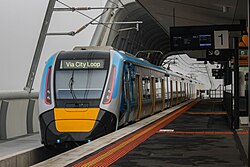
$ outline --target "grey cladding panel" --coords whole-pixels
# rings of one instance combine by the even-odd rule
[[[6,129],[6,119],[8,107],[9,102],[5,101],[2,101],[0,111],[0,139],[4,140],[5,139],[7,138]]]

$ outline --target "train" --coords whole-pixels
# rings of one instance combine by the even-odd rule
[[[71,51],[60,51],[50,57],[46,63],[43,73],[39,95],[39,118],[41,138],[41,143],[47,146],[72,142],[87,142],[112,132],[127,125],[141,120],[142,119],[159,112],[197,96],[202,84],[196,80],[152,64],[142,58],[138,58],[125,52],[117,50],[111,47],[77,47]]]

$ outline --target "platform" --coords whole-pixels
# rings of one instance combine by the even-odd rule
[[[60,167],[69,165],[69,166],[79,160],[79,158],[84,157],[88,157],[93,154],[110,146],[114,143],[117,143],[131,134],[138,132],[139,130],[169,114],[181,108],[185,105],[191,102],[192,101],[188,101],[186,102],[181,104],[177,106],[175,106],[162,112],[156,114],[131,125],[123,128],[117,131],[97,139],[91,142],[59,155],[33,166],[37,167],[50,166],[57,167],[55,166]]]
[[[66,148],[47,148],[42,145],[40,140],[41,140],[40,134],[36,133],[37,134],[27,135],[22,137],[6,140],[4,140],[0,141],[0,167],[27,167],[48,159],[64,152],[76,147],[77,146],[70,146]]]
[[[0,161],[7,158],[14,156],[18,154],[21,154],[28,151],[28,150],[36,148],[43,147],[43,146],[40,141],[40,135],[38,134],[34,134],[32,135],[23,137],[15,138],[17,139],[7,140],[1,140],[0,143]]]
[[[224,112],[220,103],[211,101],[201,101],[168,125],[164,127],[155,134],[122,158],[115,162],[113,166],[115,167],[120,166],[169,166],[173,167],[178,166],[178,167],[185,166],[229,166],[236,167],[245,166],[247,162],[244,162],[244,153],[239,149],[239,145],[236,134],[229,129],[226,112]],[[248,135],[246,131],[237,131],[242,138],[242,139],[246,139]]]
[[[204,100],[201,101],[197,100],[190,103],[190,101],[157,114],[108,135],[52,158],[48,160],[35,165],[36,167],[43,166],[111,166],[117,167],[120,166],[172,166],[176,167],[187,166],[246,166],[247,160],[244,150],[244,146],[239,138],[246,139],[248,132],[246,129],[236,132],[230,130],[226,114],[223,110],[220,102],[216,101]]]

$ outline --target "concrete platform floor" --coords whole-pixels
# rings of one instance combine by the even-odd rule
[[[29,136],[23,137],[22,137],[11,140],[8,141],[4,140],[0,142],[0,161],[7,158],[20,154],[24,153],[37,148],[43,147],[43,146],[40,141],[40,134],[34,134]]]
[[[246,163],[243,159],[242,154],[242,150],[239,149],[238,144],[233,133],[228,126],[227,115],[223,112],[221,104],[213,101],[201,101],[188,111],[163,128],[161,129],[166,132],[160,132],[155,134],[126,155],[117,161],[111,166],[116,167],[129,167],[133,166],[144,167],[161,167],[168,166],[172,167],[193,166],[222,167],[226,166],[235,167],[246,166]],[[248,135],[240,135],[244,144]],[[216,131],[219,134],[211,134]],[[247,146],[243,144],[245,148]]]

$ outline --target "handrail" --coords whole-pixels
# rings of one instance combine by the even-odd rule
[[[219,84],[217,88],[214,90],[217,90],[222,87],[224,86],[221,84]]]
[[[11,91],[9,92],[0,92],[0,100],[8,100],[23,99],[37,99],[39,95],[39,92],[33,92],[29,93],[26,91]]]
[[[209,92],[209,97],[212,98],[223,98],[223,85],[221,84],[219,85],[218,86],[216,89],[210,89]],[[216,93],[219,92],[219,94]]]

